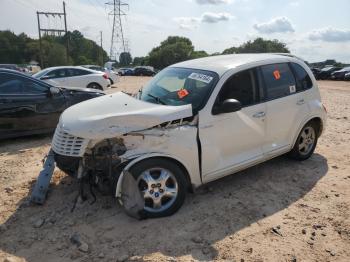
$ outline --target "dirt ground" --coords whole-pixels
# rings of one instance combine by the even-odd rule
[[[350,261],[350,91],[350,82],[340,82],[320,81],[320,85],[323,101],[328,111],[328,124],[325,132],[320,139],[315,154],[307,161],[297,162],[281,157],[212,183],[202,188],[194,194],[189,194],[184,205],[175,215],[166,218],[137,221],[127,216],[112,198],[98,195],[96,203],[90,205],[92,198],[78,205],[74,212],[70,211],[77,192],[77,184],[60,171],[55,171],[47,202],[42,206],[31,205],[29,201],[30,191],[41,168],[43,156],[49,151],[51,135],[23,138],[0,142],[0,261],[186,261],[208,261],[212,260],[227,261]],[[110,92],[118,90],[137,91],[149,78],[125,77]],[[82,243],[79,248],[74,242]]]

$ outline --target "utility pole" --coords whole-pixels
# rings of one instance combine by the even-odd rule
[[[122,22],[122,16],[126,16],[125,12],[121,9],[125,6],[130,6],[126,3],[120,1],[122,0],[114,0],[105,4],[112,6],[112,11],[108,14],[113,16],[113,21],[112,34],[110,52],[110,59],[113,60],[111,59],[117,60],[117,54],[120,49],[124,52],[128,52],[128,51],[126,47],[124,34]],[[120,44],[119,49],[118,51],[117,48],[118,44],[119,46]]]
[[[100,46],[101,50],[100,48],[101,56],[101,66],[103,66],[104,62],[104,57],[103,48],[102,41],[103,43],[102,38],[102,31],[100,31]]]
[[[67,16],[65,8],[65,2],[63,2],[63,13],[61,12],[41,12],[37,11],[38,28],[39,34],[39,39],[40,57],[41,67],[44,68],[43,56],[42,45],[42,40],[41,42],[42,36],[42,32],[46,35],[50,34],[54,36],[57,34],[59,37],[63,33],[65,33],[66,39],[66,62],[68,65],[69,61],[69,40],[67,28],[67,23],[66,16]],[[51,17],[55,18],[59,16],[60,20],[62,15],[64,19],[64,29],[60,28],[41,28],[40,17],[42,15],[47,16],[45,17],[49,19]]]

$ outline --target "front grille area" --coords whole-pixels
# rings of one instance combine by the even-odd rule
[[[89,141],[89,140],[71,135],[66,132],[58,125],[55,131],[55,132],[52,143],[52,148],[55,153],[66,156],[70,156],[79,157],[83,156],[87,145]]]

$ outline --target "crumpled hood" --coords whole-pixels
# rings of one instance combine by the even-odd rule
[[[153,127],[162,123],[192,116],[192,105],[174,106],[166,106],[142,101],[121,92],[118,92],[111,95],[107,95],[92,99],[75,105],[67,109],[62,113],[59,124],[64,131],[75,136],[90,139],[100,139],[109,138],[135,131],[138,131]]]

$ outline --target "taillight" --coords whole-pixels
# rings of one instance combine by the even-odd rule
[[[103,73],[103,78],[108,79],[108,77],[106,73],[104,75]]]
[[[327,114],[327,110],[325,106],[323,105],[325,104],[322,104],[323,108]]]

